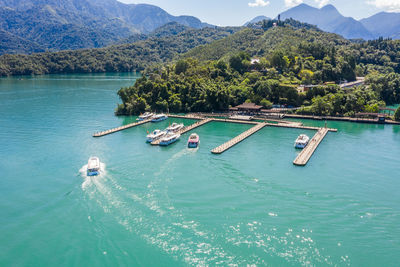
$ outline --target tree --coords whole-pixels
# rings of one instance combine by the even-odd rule
[[[189,63],[185,60],[179,60],[176,64],[175,68],[175,72],[178,76],[181,73],[185,73],[189,67]]]
[[[304,69],[300,71],[299,76],[301,79],[303,84],[310,84],[312,83],[312,79],[314,74],[313,72],[309,70]]]
[[[235,70],[242,74],[248,69],[250,61],[250,57],[247,53],[243,52],[238,53],[240,54],[232,55],[234,56],[230,57],[229,62],[230,67]]]
[[[272,108],[273,105],[274,104],[266,99],[262,99],[260,102],[260,105],[264,107],[265,108],[269,109]]]
[[[399,106],[396,111],[394,115],[394,117],[396,121],[400,121],[400,106]]]
[[[271,65],[277,69],[281,71],[287,67],[288,63],[288,58],[284,56],[283,52],[279,51],[276,51],[272,54],[271,59]]]

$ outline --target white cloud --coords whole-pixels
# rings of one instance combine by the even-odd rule
[[[315,0],[315,1],[318,5],[320,8],[328,4],[329,0]]]
[[[285,6],[288,7],[293,7],[303,3],[305,1],[301,0],[285,0]]]
[[[371,1],[367,1],[368,4],[376,6],[378,8],[390,11],[395,11],[400,12],[400,1],[398,0],[375,0]]]
[[[248,5],[250,7],[264,7],[269,5],[270,3],[269,1],[261,0],[254,0],[254,2],[249,2]]]

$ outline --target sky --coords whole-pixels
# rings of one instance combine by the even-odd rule
[[[189,15],[194,16],[205,22],[215,25],[222,26],[235,26],[242,25],[246,22],[257,16],[262,15],[269,17],[274,18],[280,13],[291,7],[301,3],[305,3],[315,7],[321,7],[327,4],[332,4],[345,16],[350,16],[359,19],[370,16],[381,11],[395,11],[400,12],[400,0],[117,0],[126,3],[144,3],[156,5],[162,8],[172,15]]]

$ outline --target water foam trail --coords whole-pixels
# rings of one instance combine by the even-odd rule
[[[97,178],[98,179],[105,176],[107,174],[106,169],[106,164],[101,162],[100,161],[100,166],[99,175],[95,176],[97,177],[92,177],[87,175],[87,164],[82,166],[80,170],[79,171],[80,174],[84,180],[81,186],[84,191],[88,186],[90,186],[93,180]]]
[[[182,260],[188,264],[204,266],[212,263],[221,262],[227,264],[237,265],[238,263],[234,256],[224,251],[223,247],[213,244],[215,241],[213,235],[199,229],[199,224],[193,221],[185,220],[181,214],[173,209],[168,210],[168,214],[160,213],[158,209],[154,207],[154,202],[162,201],[156,198],[159,192],[155,187],[151,189],[149,193],[140,196],[127,190],[123,187],[119,185],[111,175],[107,174],[97,179],[91,179],[84,190],[88,194],[91,199],[95,200],[104,211],[104,212],[113,214],[118,223],[125,227],[125,229],[141,237],[147,242],[158,247],[178,260]],[[187,152],[180,151],[175,155],[175,159]],[[158,216],[149,216],[149,211],[157,212]],[[126,197],[135,203],[130,203],[126,201]]]
[[[166,169],[169,166],[175,161],[185,155],[191,152],[187,149],[185,148],[171,156],[160,168],[159,172],[155,173],[156,176],[160,176]]]

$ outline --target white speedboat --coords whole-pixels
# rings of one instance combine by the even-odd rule
[[[188,148],[197,148],[200,143],[199,135],[195,134],[197,133],[192,133],[194,134],[191,134],[188,140]]]
[[[154,130],[152,133],[147,135],[147,140],[145,140],[149,143],[150,143],[159,139],[167,134],[167,132],[159,130]]]
[[[153,113],[145,112],[145,113],[139,116],[137,120],[140,121],[151,119],[154,115]]]
[[[152,117],[152,122],[157,122],[165,120],[169,117],[168,116],[164,114],[157,114]]]
[[[180,136],[180,134],[174,133],[170,132],[172,133],[169,133],[160,139],[160,146],[167,146],[179,140]]]
[[[171,124],[166,130],[166,131],[171,132],[177,132],[183,128],[184,128],[184,124],[183,123],[179,124],[174,122],[174,123]]]
[[[99,175],[100,167],[100,161],[98,157],[93,157],[89,158],[87,169],[87,175],[90,176],[95,176]]]
[[[304,148],[308,145],[310,139],[307,135],[303,134],[302,134],[296,139],[295,144],[295,148],[303,149]]]

